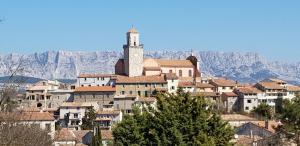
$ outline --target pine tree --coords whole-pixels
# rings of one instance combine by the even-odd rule
[[[96,118],[96,113],[94,109],[92,108],[88,108],[85,113],[85,115],[82,119],[82,123],[81,128],[84,130],[92,130],[94,128],[94,124],[93,124]]]
[[[171,94],[157,94],[157,104],[155,109],[150,106],[144,107],[142,112],[140,112],[139,108],[134,108],[133,115],[126,115],[123,121],[116,126],[113,130],[114,139],[116,145],[189,145],[230,145],[229,141],[233,138],[233,130],[227,123],[222,121],[219,115],[213,111],[209,102],[204,99],[204,97],[191,97],[189,94],[179,90],[177,95]]]

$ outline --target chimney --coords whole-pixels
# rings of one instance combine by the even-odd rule
[[[269,121],[267,120],[265,120],[265,128],[268,129],[269,129]]]

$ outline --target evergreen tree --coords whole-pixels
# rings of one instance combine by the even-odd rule
[[[252,112],[257,115],[261,118],[265,119],[263,120],[268,120],[272,118],[273,116],[273,112],[274,114],[272,107],[265,103],[261,103],[258,107],[255,108]]]
[[[93,142],[92,146],[102,146],[102,139],[100,126],[98,124],[97,128],[96,126],[94,130],[95,130],[93,137],[93,141],[91,142]]]
[[[297,145],[300,145],[300,106],[300,95],[298,95],[292,100],[284,100],[282,108],[282,112],[280,115],[281,122],[284,124],[278,129],[280,130],[284,130],[282,131],[287,132],[292,135],[292,138],[296,139]]]
[[[118,124],[113,130],[114,140],[116,145],[171,145],[221,145],[230,145],[229,141],[233,138],[233,130],[227,123],[222,121],[219,115],[212,110],[210,103],[205,100],[204,97],[191,97],[189,93],[185,93],[180,89],[177,94],[157,94],[157,104],[155,109],[150,106],[143,107],[142,112],[138,108],[134,108],[132,115],[125,115],[124,120]]]
[[[88,108],[85,113],[85,115],[82,119],[82,123],[81,128],[84,130],[91,130],[95,127],[94,126],[93,124],[96,118],[96,113],[94,109],[92,108]]]

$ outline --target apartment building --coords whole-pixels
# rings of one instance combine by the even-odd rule
[[[209,83],[215,87],[215,92],[221,93],[226,92],[232,92],[237,86],[238,85],[236,81],[226,79],[220,78],[218,79],[214,79],[210,80],[210,82]]]
[[[250,86],[245,86],[247,87],[240,87],[234,90],[234,92],[238,95],[239,99],[238,101],[239,103],[239,111],[246,112],[250,112],[257,107],[260,103],[265,102],[266,102],[265,98],[265,94],[261,91],[254,87]]]
[[[95,111],[98,111],[99,109],[97,102],[64,102],[60,107],[59,109],[60,113],[59,119],[62,127],[65,127],[77,130],[80,130],[81,128],[82,123],[82,119],[85,115],[85,111],[86,112],[88,108],[94,108]]]

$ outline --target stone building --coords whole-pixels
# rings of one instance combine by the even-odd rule
[[[106,107],[111,105],[112,107],[116,89],[116,88],[112,86],[85,86],[83,87],[77,87],[74,92],[74,101],[77,102],[97,102],[100,108]]]
[[[116,75],[108,74],[80,74],[77,78],[77,83],[78,87],[95,86],[115,86]]]

